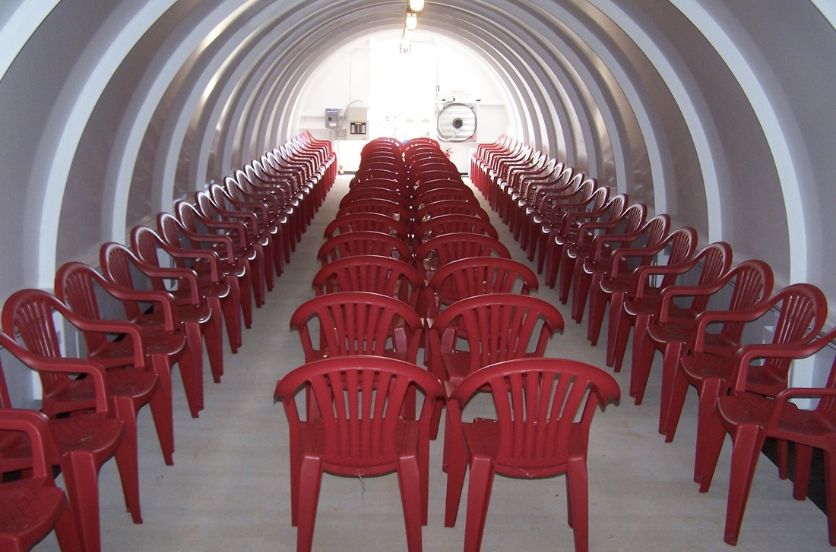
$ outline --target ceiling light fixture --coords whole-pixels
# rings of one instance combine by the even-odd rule
[[[425,3],[424,0],[407,0],[408,11],[416,14],[421,13],[424,8]]]
[[[407,13],[405,25],[406,29],[410,31],[414,31],[417,27],[417,14],[411,13]]]

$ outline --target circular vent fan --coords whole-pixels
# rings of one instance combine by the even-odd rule
[[[473,137],[476,131],[477,123],[476,114],[472,107],[462,103],[450,103],[443,108],[439,113],[437,119],[437,131],[439,140],[446,142],[463,142],[468,140]]]

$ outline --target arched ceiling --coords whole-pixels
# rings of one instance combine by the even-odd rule
[[[812,281],[836,297],[836,283],[828,276],[836,264],[827,254],[828,236],[836,236],[836,218],[827,215],[836,202],[834,140],[836,114],[828,93],[836,79],[836,9],[827,0],[766,0],[754,3],[730,3],[719,0],[452,0],[427,2],[418,29],[469,50],[508,90],[511,134],[531,147],[572,163],[609,186],[672,216],[675,224],[695,226],[703,242],[724,239],[733,245],[737,260],[760,257],[772,265],[780,282]],[[101,242],[124,239],[126,229],[170,207],[173,201],[299,132],[299,101],[316,70],[338,49],[376,33],[400,33],[405,15],[405,1],[244,0],[56,0],[39,2],[9,0],[0,7],[0,130],[3,134],[0,163],[5,179],[0,210],[5,238],[0,246],[5,259],[20,259],[0,277],[3,297],[22,286],[49,287],[56,265],[72,258],[92,261]]]

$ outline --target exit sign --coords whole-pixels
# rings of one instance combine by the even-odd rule
[[[399,53],[402,54],[411,54],[412,52],[412,44],[410,43],[403,43],[399,44]]]

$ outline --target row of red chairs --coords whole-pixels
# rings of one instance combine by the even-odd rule
[[[219,383],[223,372],[223,323],[225,319],[230,348],[235,353],[242,344],[241,317],[251,326],[253,297],[259,307],[294,246],[334,181],[336,164],[328,142],[316,141],[306,133],[261,156],[224,182],[196,194],[193,202],[178,201],[173,213],[159,213],[157,229],[141,226],[132,229],[130,246],[110,242],[100,247],[100,271],[79,262],[65,263],[56,273],[54,294],[28,288],[12,294],[3,304],[0,345],[40,375],[43,392],[41,412],[13,409],[0,366],[0,473],[20,472],[24,478],[13,484],[0,484],[0,549],[28,550],[55,526],[61,550],[100,551],[98,472],[104,461],[116,458],[127,508],[135,523],[142,523],[137,466],[137,411],[148,404],[151,408],[165,463],[173,464],[174,440],[171,378],[174,365],[178,364],[191,416],[196,417],[203,408],[203,346],[205,342],[214,381]],[[58,339],[65,325],[75,327],[83,338],[83,358],[71,358]],[[54,487],[52,466],[60,466],[67,494]],[[110,320],[107,313],[121,305],[125,316]],[[171,266],[160,263],[161,253],[170,257]]]
[[[720,241],[697,251],[697,232],[691,228],[671,229],[669,216],[662,214],[647,220],[647,207],[641,203],[629,204],[626,194],[609,197],[609,190],[564,164],[551,160],[505,135],[495,143],[480,145],[471,162],[471,179],[512,230],[531,259],[536,258],[548,285],[559,284],[560,300],[567,303],[571,291],[573,320],[580,322],[589,299],[588,339],[596,345],[608,304],[607,364],[620,370],[631,328],[633,336],[630,394],[641,404],[656,350],[663,351],[662,386],[659,431],[672,441],[689,387],[695,387],[700,395],[694,477],[702,493],[708,490],[725,434],[733,436],[732,468],[724,540],[736,544],[757,460],[766,437],[778,439],[779,476],[786,479],[788,442],[794,444],[796,459],[794,497],[804,500],[809,476],[811,448],[823,448],[829,465],[836,419],[836,362],[823,389],[788,389],[791,360],[812,356],[834,340],[836,329],[823,333],[828,310],[825,295],[813,284],[793,284],[773,293],[774,277],[771,268],[760,260],[749,260],[733,266],[731,246]],[[826,478],[829,539],[836,546],[836,479]],[[766,324],[774,327],[771,342],[746,344],[743,336]],[[808,397],[819,401],[814,410],[801,410],[789,398]]]
[[[533,478],[567,473],[570,492],[569,525],[573,527],[577,551],[587,550],[588,533],[585,460],[588,428],[596,406],[618,399],[618,386],[610,376],[597,368],[571,361],[543,358],[549,337],[564,324],[555,306],[527,294],[538,285],[536,276],[527,266],[512,260],[474,196],[434,144],[419,139],[405,146],[386,139],[371,142],[364,150],[362,163],[336,218],[325,230],[326,241],[318,255],[323,266],[312,281],[317,297],[301,305],[291,317],[291,327],[299,331],[306,363],[278,381],[275,397],[284,403],[291,430],[291,493],[293,525],[299,527],[297,550],[310,550],[321,473],[376,475],[398,471],[409,551],[421,551],[421,529],[428,517],[429,441],[436,436],[444,403],[448,406],[443,468],[448,474],[445,525],[454,527],[467,467],[471,467],[465,550],[475,552],[480,547],[493,474]],[[497,406],[498,419],[462,423],[461,411],[472,395],[490,388]],[[307,389],[306,421],[296,409],[295,394]],[[417,367],[421,347],[428,370]],[[423,400],[418,413],[415,387],[421,390]],[[304,436],[323,435],[318,441]]]

